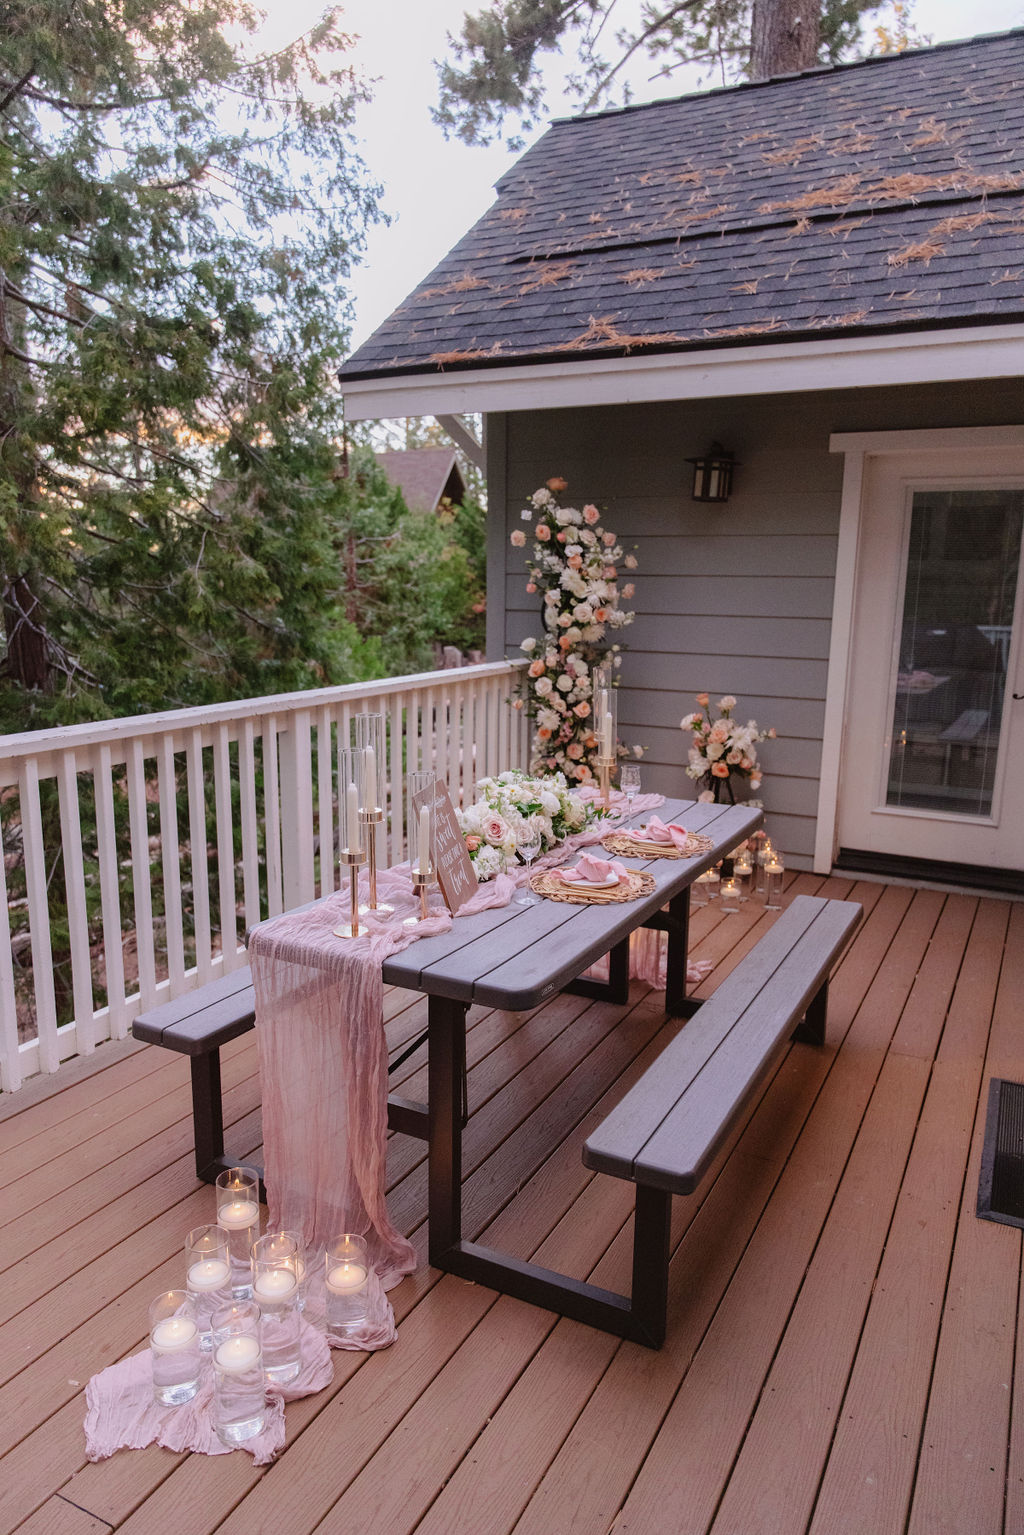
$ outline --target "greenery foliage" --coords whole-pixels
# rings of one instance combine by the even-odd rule
[[[14,0],[0,7],[0,579],[5,645],[0,676],[0,731],[343,682],[429,662],[429,644],[462,620],[478,589],[455,530],[425,524],[372,488],[367,507],[357,504],[368,479],[348,479],[339,463],[343,427],[335,371],[348,341],[346,281],[368,222],[378,217],[377,194],[352,146],[353,111],[365,92],[348,64],[336,10],[293,46],[265,58],[245,51],[256,15],[237,0]],[[338,562],[355,538],[362,561],[379,541],[382,568],[350,590]],[[383,604],[397,591],[404,596],[400,617],[387,617]]]
[[[567,102],[583,110],[630,101],[628,70],[637,60],[648,59],[656,76],[668,77],[684,63],[697,63],[709,83],[728,84],[750,76],[752,12],[779,4],[781,0],[589,0],[495,0],[486,9],[466,15],[459,38],[449,36],[450,58],[438,62],[439,104],[433,115],[446,132],[472,144],[490,143],[506,132],[509,148],[518,148],[546,114],[550,81],[545,80],[545,54],[561,53],[568,62],[558,72],[559,109]],[[894,11],[893,22],[875,28],[876,45],[881,52],[922,41],[908,23],[910,0],[897,0],[895,7],[873,0],[822,0],[817,60],[834,64],[858,46],[862,14]],[[754,73],[775,73],[771,67]]]

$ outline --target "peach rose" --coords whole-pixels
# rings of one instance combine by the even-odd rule
[[[475,851],[481,846],[481,837],[476,834],[466,835],[465,841],[467,850],[471,852]]]
[[[703,707],[707,707],[709,700],[709,695],[706,691],[695,695],[695,701]]]
[[[712,763],[710,771],[712,775],[719,778],[729,778],[729,768],[724,761],[720,760]]]
[[[537,590],[536,585],[532,582],[528,582],[525,589],[528,594],[535,594]]]
[[[536,529],[536,535],[537,539],[543,542],[549,541],[551,537],[551,530],[547,524],[541,523]]]
[[[622,597],[627,600],[632,598],[635,593],[635,588],[634,584],[630,582],[625,585],[622,589]],[[526,590],[530,590],[529,585]]]
[[[583,719],[587,718],[591,712],[589,703],[585,701],[581,701],[573,707],[573,711],[579,719]]]
[[[608,609],[604,607],[598,607],[593,614],[596,621],[602,623],[606,621],[608,614]]]
[[[560,476],[554,476],[546,481],[547,488],[553,493],[557,494],[568,488],[568,481]]]
[[[545,668],[545,664],[543,660],[539,658],[531,663],[528,669],[528,674],[535,678],[543,675]]]
[[[538,739],[547,741],[546,740],[550,739],[552,732],[550,727],[539,727],[537,731]]]
[[[579,761],[583,754],[583,747],[577,743],[572,743],[566,749],[566,753],[569,758],[574,761]]]
[[[510,536],[510,541],[513,546],[518,547],[523,547],[526,542],[526,535],[521,529],[515,529]]]
[[[569,555],[567,562],[570,567],[574,569],[581,569],[583,562],[581,555]]]

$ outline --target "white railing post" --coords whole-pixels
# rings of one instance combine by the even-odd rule
[[[307,709],[292,714],[287,726],[278,734],[282,889],[284,909],[289,909],[312,900],[315,896],[313,799],[311,733],[311,714]]]

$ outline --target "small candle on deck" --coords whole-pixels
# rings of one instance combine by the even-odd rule
[[[220,1205],[217,1212],[217,1222],[223,1227],[230,1230],[241,1230],[257,1224],[259,1219],[259,1207],[256,1202],[242,1198]]]
[[[229,1263],[219,1258],[207,1258],[194,1263],[188,1268],[187,1281],[190,1290],[199,1291],[216,1290],[224,1287],[228,1284],[230,1275]]]
[[[152,1348],[157,1352],[166,1354],[195,1346],[198,1333],[197,1325],[191,1318],[183,1316],[175,1316],[157,1322],[151,1333]]]
[[[254,1295],[257,1299],[269,1302],[281,1302],[295,1293],[298,1282],[297,1275],[293,1269],[284,1266],[258,1272],[254,1284]]]
[[[237,1334],[228,1338],[217,1346],[214,1356],[215,1367],[225,1373],[240,1374],[252,1369],[260,1362],[261,1350],[258,1338],[250,1334]]]
[[[326,1280],[328,1288],[336,1294],[353,1294],[361,1290],[367,1284],[368,1270],[360,1263],[344,1261],[328,1270]]]

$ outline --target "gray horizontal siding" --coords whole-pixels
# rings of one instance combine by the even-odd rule
[[[843,463],[827,450],[830,432],[992,424],[1019,419],[1018,381],[830,393],[525,412],[494,418],[488,470],[492,509],[489,635],[492,654],[517,654],[524,635],[541,636],[540,603],[525,593],[525,550],[510,546],[509,532],[529,528],[519,515],[532,492],[554,474],[568,479],[567,504],[596,503],[604,523],[636,557],[634,624],[619,633],[624,650],[619,711],[621,737],[646,745],[645,783],[669,795],[693,791],[683,772],[689,740],[677,727],[699,690],[737,695],[737,715],[776,727],[780,738],[761,747],[767,824],[796,867],[809,867],[814,841]],[[692,470],[686,460],[703,452],[714,439],[732,449],[737,461],[733,493],[727,505],[698,504],[691,499]]]

